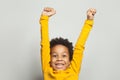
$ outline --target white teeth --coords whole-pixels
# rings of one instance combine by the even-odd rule
[[[59,64],[54,64],[57,65],[65,65],[63,64],[57,63]]]
[[[58,63],[59,64],[55,64],[57,68],[60,68],[58,69],[63,68],[64,64]]]

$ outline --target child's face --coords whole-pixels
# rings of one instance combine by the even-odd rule
[[[69,53],[68,48],[62,45],[57,45],[52,48],[51,49],[51,63],[50,61],[51,67],[55,70],[64,70],[69,66],[70,62],[69,57]]]

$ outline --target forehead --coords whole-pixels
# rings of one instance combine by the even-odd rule
[[[63,45],[62,45],[58,44],[60,45],[55,45],[55,46],[51,48],[51,53],[55,53],[53,52],[57,53],[55,52],[60,53],[67,52],[68,53],[69,52],[67,47]]]

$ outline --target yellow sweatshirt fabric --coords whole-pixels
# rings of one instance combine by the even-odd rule
[[[74,49],[73,58],[70,65],[66,70],[56,71],[53,70],[51,66],[50,68],[50,45],[49,36],[48,23],[49,17],[47,16],[41,16],[40,20],[41,28],[40,33],[41,31],[41,56],[42,66],[42,70],[44,78],[44,80],[78,80],[79,76],[79,74],[81,66],[83,56],[84,46],[87,39],[90,31],[92,27],[93,23],[93,20],[86,20],[79,36],[75,46]]]

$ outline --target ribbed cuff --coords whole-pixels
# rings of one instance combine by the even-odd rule
[[[86,20],[85,23],[91,25],[93,25],[94,24],[94,20]]]
[[[44,19],[48,20],[50,18],[48,16],[44,15],[42,15],[40,19],[42,20],[46,20]]]

